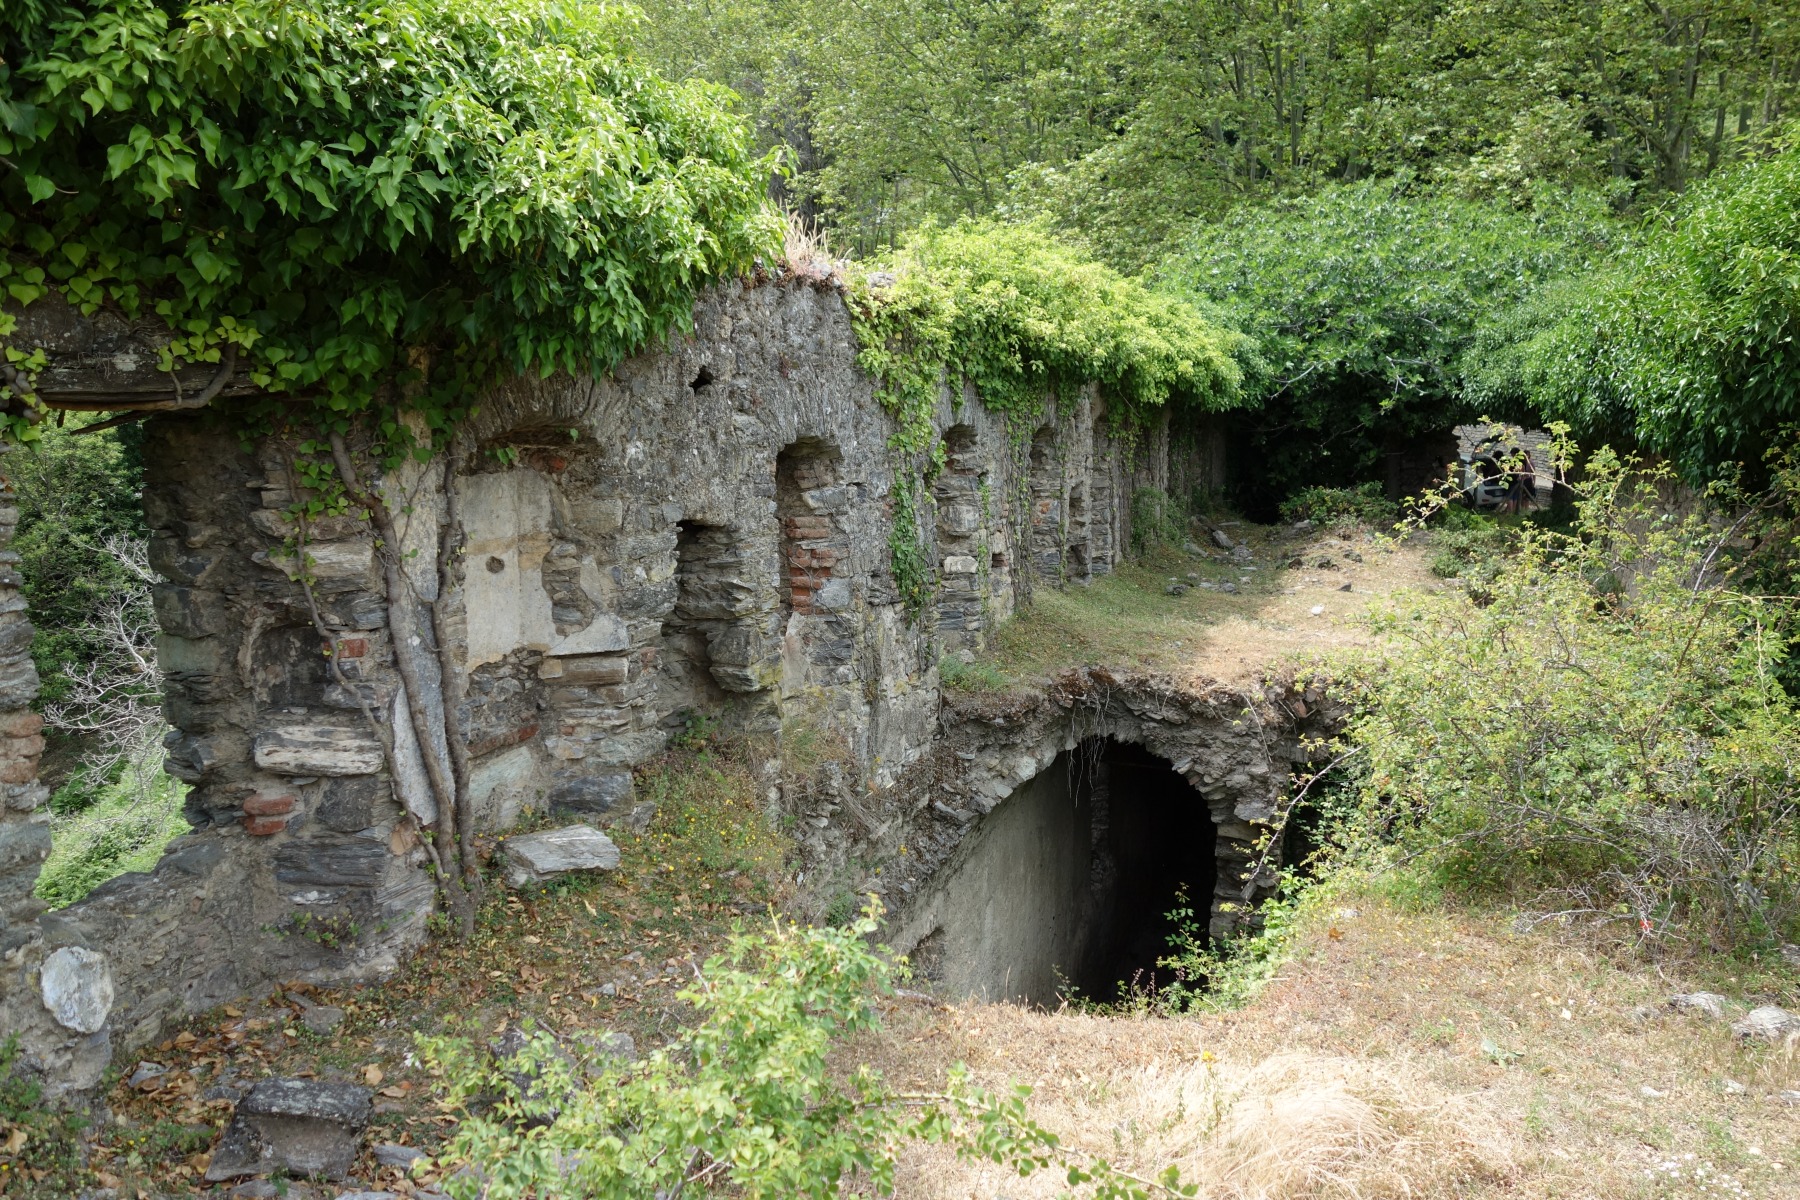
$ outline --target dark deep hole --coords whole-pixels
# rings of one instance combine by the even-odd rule
[[[690,385],[691,389],[697,392],[715,382],[713,374],[707,366],[701,365],[697,375]]]
[[[1116,1000],[1127,989],[1159,987],[1173,981],[1172,973],[1157,962],[1171,952],[1171,939],[1181,931],[1169,914],[1182,907],[1192,912],[1190,931],[1203,945],[1216,878],[1216,829],[1205,801],[1168,762],[1140,746],[1110,741],[1086,743],[1072,756],[1078,773],[1076,787],[1090,806],[1093,853],[1091,884],[1095,894],[1097,927],[1085,965],[1071,981],[1084,996],[1099,1001]]]

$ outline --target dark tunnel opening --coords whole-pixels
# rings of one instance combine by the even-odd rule
[[[1069,980],[1085,998],[1112,1002],[1130,988],[1153,988],[1172,981],[1171,973],[1157,962],[1169,954],[1179,927],[1170,914],[1183,907],[1193,912],[1191,931],[1204,941],[1217,870],[1217,832],[1206,803],[1170,763],[1139,745],[1090,739],[1073,754],[1078,799],[1089,809],[1093,862],[1090,873],[1094,922],[1087,955]]]
[[[1168,761],[1141,746],[1092,737],[1054,760],[993,810],[931,883],[909,916],[910,931],[905,939],[921,979],[949,993],[1052,1007],[1070,997],[1111,1004],[1131,989],[1159,988],[1176,980],[1157,960],[1169,956],[1177,924],[1168,914],[1181,907],[1192,911],[1191,934],[1204,948],[1217,874],[1218,835],[1208,805]]]

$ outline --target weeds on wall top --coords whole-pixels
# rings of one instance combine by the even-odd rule
[[[963,221],[948,227],[925,226],[890,260],[850,273],[849,300],[860,347],[859,364],[880,383],[879,398],[899,424],[894,448],[916,454],[932,449],[932,419],[944,381],[972,383],[985,407],[1013,418],[1018,429],[1040,413],[1051,389],[1099,383],[1116,429],[1139,429],[1154,411],[1173,401],[1219,411],[1239,404],[1241,371],[1234,357],[1243,336],[1215,326],[1187,302],[1157,292],[1075,252],[1040,225]]]
[[[662,334],[688,326],[698,285],[740,271],[779,245],[779,224],[763,197],[772,162],[753,156],[747,130],[713,86],[663,81],[619,49],[632,9],[546,0],[214,0],[192,5],[167,0],[17,0],[0,8],[0,277],[10,303],[25,307],[56,291],[90,315],[101,308],[164,321],[175,331],[161,366],[233,362],[261,391],[296,401],[319,424],[342,432],[354,418],[368,417],[393,457],[418,448],[400,409],[416,412],[435,441],[464,416],[483,385],[508,372],[605,369]],[[29,375],[44,362],[37,347],[8,345],[1,375],[9,440],[32,440]],[[296,410],[276,398],[238,404],[253,432]],[[0,339],[11,340],[17,319],[0,313]]]
[[[890,548],[896,584],[910,612],[921,611],[932,590],[931,569],[919,537],[917,507],[925,483],[943,466],[944,447],[935,434],[934,416],[946,382],[960,402],[963,383],[971,384],[983,406],[1004,416],[1016,449],[1022,452],[1051,392],[1098,383],[1114,433],[1129,438],[1142,430],[1156,411],[1174,402],[1218,411],[1239,404],[1242,373],[1235,357],[1245,343],[1243,336],[1210,324],[1197,309],[1079,255],[1040,226],[964,220],[950,227],[925,226],[891,259],[849,272],[847,297],[859,345],[858,364],[878,382],[877,397],[897,425],[889,445],[903,464],[895,483],[895,519]]]

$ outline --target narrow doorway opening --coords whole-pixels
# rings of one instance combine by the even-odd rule
[[[1106,739],[1086,742],[1074,755],[1079,785],[1089,792],[1093,862],[1091,886],[1095,893],[1095,931],[1089,954],[1071,981],[1084,996],[1101,1001],[1117,1000],[1125,989],[1164,986],[1174,978],[1158,961],[1168,956],[1182,924],[1170,915],[1183,908],[1192,913],[1186,933],[1204,943],[1217,876],[1217,831],[1205,801],[1167,761],[1139,745]]]

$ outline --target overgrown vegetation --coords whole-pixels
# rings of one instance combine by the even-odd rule
[[[1134,489],[1131,497],[1130,516],[1130,537],[1132,549],[1139,557],[1181,545],[1186,535],[1185,512],[1160,488],[1145,486]]]
[[[1589,458],[1570,532],[1522,523],[1512,531],[1512,552],[1478,592],[1450,591],[1394,598],[1378,624],[1388,647],[1359,678],[1359,712],[1349,736],[1367,761],[1366,830],[1451,886],[1489,892],[1564,918],[1623,926],[1632,939],[1655,945],[1669,939],[1756,949],[1800,936],[1800,713],[1778,678],[1788,645],[1792,600],[1742,590],[1743,520],[1730,521],[1712,506],[1672,514],[1660,502],[1668,471],[1629,464],[1602,450]]]
[[[0,278],[14,303],[30,305],[54,289],[90,313],[100,306],[164,320],[177,332],[163,363],[239,363],[258,389],[295,398],[312,421],[339,431],[365,416],[393,454],[411,439],[395,413],[411,409],[442,439],[485,383],[503,372],[604,369],[657,336],[689,325],[695,288],[778,248],[780,227],[762,197],[770,162],[756,157],[723,92],[697,82],[667,84],[622,49],[632,19],[625,9],[534,0],[356,5],[335,1],[215,0],[192,7],[144,0],[21,0],[0,14]],[[17,436],[31,437],[25,410],[35,347],[8,345],[10,414]],[[291,405],[265,399],[237,409],[263,423],[296,416]],[[0,337],[11,337],[15,319],[2,316]]]
[[[877,998],[892,991],[892,967],[866,940],[879,928],[873,907],[843,927],[807,928],[775,921],[766,932],[739,933],[698,971],[697,985],[681,993],[697,1018],[671,1042],[626,1069],[618,1065],[584,1081],[548,1032],[537,1032],[523,1051],[500,1060],[470,1038],[425,1038],[419,1044],[428,1065],[443,1077],[445,1106],[461,1119],[434,1164],[440,1171],[470,1164],[475,1170],[449,1174],[445,1185],[455,1200],[517,1200],[537,1196],[631,1198],[715,1185],[756,1200],[793,1197],[833,1200],[848,1186],[893,1195],[898,1151],[913,1141],[948,1145],[962,1158],[997,1163],[1024,1177],[1050,1168],[1099,1200],[1144,1200],[1197,1195],[1172,1166],[1151,1179],[1118,1170],[1103,1159],[1065,1153],[1058,1139],[1026,1116],[1027,1086],[996,1093],[971,1087],[959,1067],[934,1091],[899,1091],[866,1064],[839,1078],[828,1069],[833,1042],[878,1028]]]
[[[184,785],[163,772],[159,738],[140,755],[119,761],[109,772],[84,766],[51,797],[53,848],[37,879],[36,894],[55,908],[80,900],[101,883],[124,873],[150,871],[170,841],[191,829],[183,814]]]
[[[162,772],[161,672],[156,658],[147,537],[139,497],[141,468],[135,428],[81,435],[88,421],[79,417],[69,428],[48,427],[30,453],[13,454],[6,463],[21,514],[15,542],[24,592],[34,623],[33,656],[42,680],[40,701],[53,747],[45,773],[54,790],[50,802],[54,848],[38,879],[36,894],[55,906],[67,905],[118,873],[149,869],[167,842],[188,828],[181,816],[184,787]]]
[[[1742,466],[1755,475],[1767,453],[1780,446],[1784,429],[1800,418],[1800,353],[1794,346],[1800,311],[1792,265],[1800,249],[1800,148],[1792,144],[1776,155],[1742,164],[1699,185],[1647,225],[1641,243],[1590,276],[1576,276],[1514,312],[1499,315],[1480,335],[1469,394],[1480,403],[1526,405],[1570,423],[1583,437],[1621,439],[1671,458],[1690,481],[1703,481]]]
[[[1300,488],[1280,504],[1279,514],[1281,521],[1293,523],[1308,521],[1321,526],[1332,526],[1340,523],[1361,524],[1376,528],[1390,526],[1398,519],[1399,507],[1386,498],[1381,484],[1370,482],[1350,487],[1310,486]]]
[[[1382,477],[1382,454],[1393,446],[1478,416],[1463,399],[1468,352],[1481,321],[1531,297],[1550,279],[1573,272],[1604,255],[1611,235],[1603,208],[1593,197],[1545,194],[1530,212],[1444,194],[1405,178],[1372,180],[1243,209],[1198,230],[1161,268],[1163,285],[1213,307],[1255,344],[1244,414],[1233,422],[1245,451],[1260,467],[1235,478],[1236,500],[1267,519],[1281,500],[1306,487],[1347,488]]]
[[[932,449],[932,421],[946,377],[958,404],[961,383],[971,384],[983,405],[1010,418],[1015,436],[1027,437],[1048,396],[1096,382],[1110,402],[1113,427],[1129,435],[1166,404],[1187,404],[1201,410],[1221,410],[1239,402],[1241,337],[1211,323],[1198,309],[1081,256],[1041,227],[962,221],[948,228],[927,227],[912,235],[900,252],[851,277],[850,299],[861,349],[858,362],[883,385],[879,396],[900,425],[895,448],[914,455]]]

